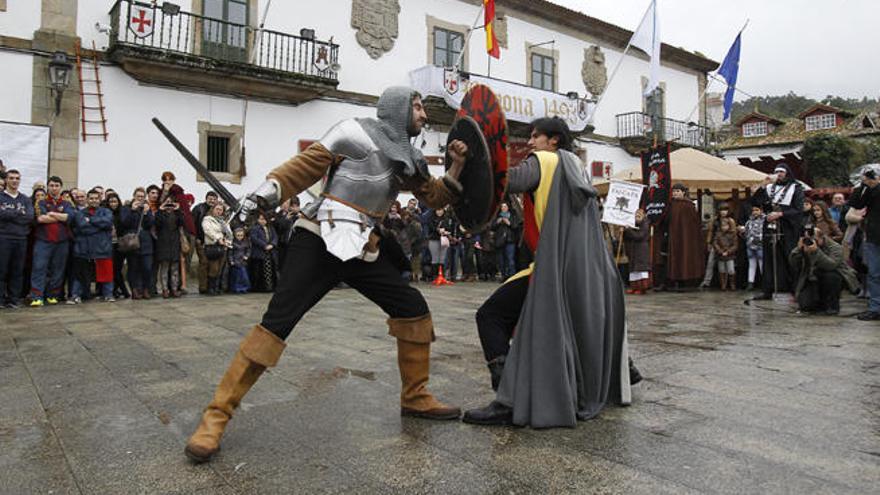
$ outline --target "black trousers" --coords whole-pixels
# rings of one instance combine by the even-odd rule
[[[807,282],[798,295],[797,301],[800,310],[806,312],[830,310],[840,310],[839,302],[841,293],[843,286],[843,279],[839,273],[835,271],[825,271],[815,270],[816,280]]]
[[[764,294],[769,295],[773,293],[775,288],[777,293],[792,292],[797,275],[795,270],[788,261],[789,254],[797,244],[797,239],[791,240],[793,236],[787,233],[779,235],[775,244],[776,250],[774,255],[773,233],[765,228],[762,242],[764,260],[762,278],[763,290]]]
[[[484,303],[477,311],[476,319],[479,336],[486,360],[490,361],[498,357],[507,355],[517,322],[528,291],[529,277],[523,277],[501,285]]]
[[[428,306],[421,293],[401,278],[400,273],[383,254],[375,261],[349,260],[344,262],[327,252],[325,243],[320,237],[306,230],[297,228],[292,236],[278,285],[261,322],[262,326],[282,339],[286,339],[300,319],[332,289],[342,281],[379,306],[391,318],[415,318],[429,313]]]

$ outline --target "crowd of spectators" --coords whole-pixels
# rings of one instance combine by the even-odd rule
[[[226,206],[212,190],[196,205],[170,172],[162,173],[161,184],[135,188],[129,199],[101,186],[66,189],[59,176],[33,185],[30,196],[19,190],[21,173],[0,167],[0,304],[6,308],[81,303],[87,300],[175,298],[186,293],[187,275],[196,257],[199,294],[274,292],[294,223],[299,215],[299,202],[295,197],[273,212],[260,213],[251,227],[230,230]],[[848,200],[843,193],[834,194],[830,206],[821,200],[798,198],[796,211],[771,212],[761,200],[762,188],[754,188],[752,196],[736,203],[735,212],[727,202],[717,202],[713,218],[701,226],[685,187],[676,186],[668,215],[655,233],[643,209],[636,213],[636,227],[626,229],[605,225],[607,244],[633,294],[679,286],[680,279],[690,278],[703,289],[714,287],[727,291],[765,289],[759,300],[775,292],[789,292],[802,311],[838,315],[841,290],[848,289],[870,301],[859,319],[880,320],[880,183],[870,170]],[[531,254],[522,244],[522,205],[512,196],[480,232],[467,232],[456,219],[453,209],[425,209],[413,198],[404,207],[395,201],[382,224],[385,247],[405,278],[413,282],[431,282],[442,273],[448,281],[503,281],[531,263]],[[772,227],[773,220],[788,221],[782,257],[770,254],[782,237]],[[694,265],[693,245],[699,245],[701,284],[693,265],[682,271],[680,264]]]
[[[14,310],[26,304],[33,307],[63,303],[75,305],[91,299],[112,302],[124,297],[138,300],[156,297],[177,298],[187,292],[187,274],[192,267],[194,254],[198,262],[198,291],[203,294],[270,292],[274,289],[290,230],[299,212],[297,200],[289,201],[270,216],[262,213],[250,229],[231,232],[227,222],[227,208],[214,192],[209,192],[202,203],[192,206],[193,198],[177,183],[173,172],[164,172],[161,177],[161,184],[135,188],[130,197],[125,199],[116,191],[95,186],[87,190],[77,188],[65,189],[63,180],[57,176],[35,183],[29,195],[19,189],[21,174],[15,168],[0,171],[0,305]]]

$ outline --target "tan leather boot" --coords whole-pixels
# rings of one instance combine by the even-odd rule
[[[214,398],[205,410],[198,426],[186,445],[185,454],[195,462],[207,462],[220,448],[220,440],[234,411],[239,405],[243,397],[267,368],[275,366],[286,345],[282,340],[258,324],[242,341],[238,350],[215,391]]]
[[[721,291],[725,291],[728,283],[728,274],[726,273],[719,273],[720,283],[720,289]]]
[[[401,397],[401,415],[440,420],[459,419],[461,412],[459,408],[448,406],[440,402],[428,391],[426,386],[429,379],[430,355],[430,343],[434,340],[432,317],[429,315],[413,318],[388,319],[389,334],[397,338],[398,352],[398,361],[402,384]]]

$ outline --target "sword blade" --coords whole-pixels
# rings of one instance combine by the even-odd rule
[[[239,204],[237,199],[188,149],[156,118],[152,118],[152,122],[159,130],[180,153],[186,160],[209,184],[221,197],[233,210],[238,210]]]

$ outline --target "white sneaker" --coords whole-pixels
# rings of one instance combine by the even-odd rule
[[[113,296],[104,298],[104,302],[113,303],[111,302],[116,302],[116,300]]]
[[[77,296],[71,299],[68,299],[65,304],[70,305],[74,305],[79,304],[82,302],[81,298]]]

